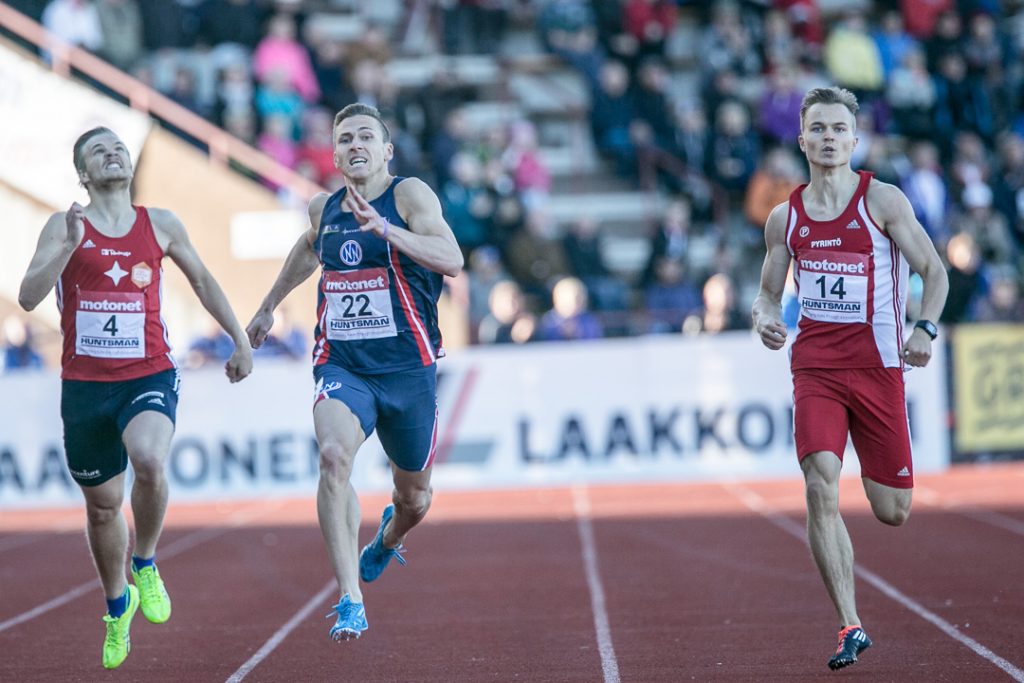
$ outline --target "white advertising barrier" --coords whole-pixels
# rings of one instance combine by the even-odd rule
[[[710,337],[656,337],[571,344],[545,344],[464,349],[439,362],[440,419],[434,482],[438,489],[542,486],[587,482],[747,479],[799,476],[791,433],[791,385],[786,352],[769,352],[746,332]],[[168,464],[173,500],[314,494],[318,468],[311,414],[313,383],[308,364],[258,360],[253,376],[233,386],[216,370],[185,372],[176,432]],[[59,380],[49,374],[0,377],[0,508],[63,504],[81,500],[63,462],[59,413]],[[928,368],[909,372],[907,388],[917,473],[942,470],[949,462],[942,346]],[[360,449],[352,481],[359,491],[387,491],[390,487],[390,469],[376,439],[372,438]],[[850,447],[844,471],[850,476],[860,473]]]

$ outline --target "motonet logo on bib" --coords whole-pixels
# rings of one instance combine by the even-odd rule
[[[357,276],[353,277],[347,273],[325,273],[324,286],[324,292],[353,292],[384,289],[388,288],[388,282],[385,276],[381,275],[374,277],[361,277]],[[334,276],[339,275],[345,275],[350,277],[346,278],[328,277],[328,275]]]
[[[79,309],[85,311],[114,312],[144,312],[144,307],[141,300],[129,301],[111,301],[107,299],[97,301],[93,300],[80,300]]]
[[[859,255],[850,255],[856,260],[852,262],[837,261],[826,259],[814,259],[800,258],[800,266],[802,269],[830,273],[866,274],[866,264],[863,256]]]

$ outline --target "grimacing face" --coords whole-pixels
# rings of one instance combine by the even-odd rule
[[[334,159],[336,167],[351,179],[357,180],[369,178],[387,167],[387,162],[393,158],[393,144],[383,142],[383,132],[380,123],[369,115],[355,115],[347,118],[340,122],[334,131]]]
[[[100,133],[89,139],[83,146],[81,151],[82,167],[79,171],[79,176],[84,184],[102,185],[130,181],[133,175],[133,170],[129,152],[126,146],[116,135],[109,133]]]
[[[822,104],[818,103],[808,108],[805,115],[799,140],[800,148],[806,155],[809,163],[828,168],[837,167],[849,163],[853,150],[857,144],[855,118],[852,112],[843,104]]]

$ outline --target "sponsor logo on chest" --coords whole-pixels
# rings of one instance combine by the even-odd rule
[[[362,262],[363,256],[363,251],[361,246],[356,240],[346,240],[342,245],[339,251],[339,257],[342,263],[348,266],[355,266]]]
[[[146,262],[140,262],[131,267],[131,282],[141,289],[146,287],[152,283],[153,270]]]
[[[821,248],[838,247],[842,245],[842,238],[833,238],[835,239],[819,240],[812,240],[810,244],[811,248]]]

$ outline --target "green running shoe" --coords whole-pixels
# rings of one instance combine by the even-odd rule
[[[120,617],[113,617],[108,614],[102,616],[106,626],[106,635],[103,645],[102,659],[104,668],[113,669],[121,665],[126,658],[130,650],[130,626],[140,602],[138,589],[134,586],[128,585],[128,602],[126,610]]]
[[[171,613],[171,602],[157,568],[155,564],[136,571],[133,565],[131,573],[140,594],[142,611],[148,621],[159,624],[167,621]]]

